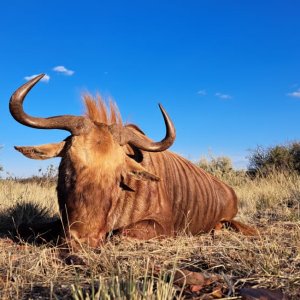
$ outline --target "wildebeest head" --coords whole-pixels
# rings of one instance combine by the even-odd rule
[[[23,102],[27,94],[31,89],[45,74],[41,74],[23,85],[12,95],[10,102],[10,111],[15,120],[26,126],[43,129],[61,129],[69,131],[71,135],[63,141],[59,143],[54,143],[36,146],[14,147],[19,151],[26,156],[33,159],[46,159],[54,157],[61,157],[69,160],[80,167],[109,171],[113,169],[121,167],[127,171],[139,177],[154,180],[159,180],[156,176],[147,172],[141,165],[128,156],[123,146],[129,145],[138,149],[146,151],[155,152],[163,151],[170,147],[174,141],[175,137],[175,129],[171,120],[163,107],[159,105],[161,111],[166,125],[166,136],[161,142],[153,142],[131,125],[123,125],[112,104],[110,118],[106,115],[100,120],[93,116],[93,109],[95,109],[95,105],[89,97],[86,98],[87,105],[91,110],[87,116],[75,116],[67,115],[44,118],[39,118],[31,116],[25,113],[23,109]]]

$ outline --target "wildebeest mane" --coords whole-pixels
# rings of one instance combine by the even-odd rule
[[[94,122],[103,123],[107,125],[116,124],[123,126],[122,118],[116,103],[111,99],[107,101],[98,93],[94,98],[91,94],[87,93],[83,95],[83,99],[86,111],[85,110],[85,115]],[[140,162],[144,159],[141,151],[135,147],[130,147],[132,153],[128,154],[130,158],[137,160],[135,161]],[[145,135],[145,134],[137,125],[129,123],[131,124],[125,124],[123,125],[135,131],[139,132],[140,134]]]
[[[85,110],[85,115],[94,122],[102,123],[108,125],[114,124],[123,125],[122,118],[117,105],[111,98],[107,103],[99,93],[94,97],[90,94],[83,94],[83,99],[86,111]],[[131,123],[129,124],[124,124],[124,126],[129,127],[137,131],[143,135],[146,134],[136,125]]]
[[[104,100],[102,96],[98,94],[94,97],[90,94],[84,94],[83,99],[85,106],[86,112],[85,110],[85,115],[89,118],[94,122],[102,123],[107,125],[116,124],[122,125],[122,120],[121,115],[118,108],[116,104],[113,100],[109,99],[109,101],[108,102]]]

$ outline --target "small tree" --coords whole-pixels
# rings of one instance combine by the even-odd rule
[[[201,168],[210,173],[216,175],[222,175],[228,173],[229,173],[233,170],[232,163],[231,159],[225,156],[215,157],[211,157],[209,159],[205,158],[201,158],[197,165]]]
[[[284,145],[277,145],[272,147],[264,148],[260,146],[254,149],[249,157],[249,163],[248,172],[255,176],[259,175],[262,176],[266,176],[274,171],[292,172],[296,172],[300,174],[300,143],[296,142],[290,144]]]

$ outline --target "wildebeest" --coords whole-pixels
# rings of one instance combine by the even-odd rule
[[[30,90],[44,75],[41,74],[18,88],[12,96],[10,102],[10,112],[16,120],[26,126],[43,129],[64,129],[72,134],[60,143],[15,148],[27,157],[35,159],[46,159],[54,157],[61,157],[58,177],[57,192],[60,211],[67,238],[88,244],[93,247],[99,246],[104,240],[107,233],[114,231],[141,239],[147,239],[160,236],[171,236],[183,231],[194,235],[213,230],[226,221],[233,227],[245,234],[253,234],[255,230],[232,219],[237,215],[237,197],[233,189],[184,158],[167,150],[175,140],[175,128],[164,108],[160,105],[166,128],[166,136],[161,142],[153,142],[136,125],[124,125],[116,107],[111,104],[109,110],[101,99],[96,103],[89,94],[84,96],[87,112],[85,116],[72,116],[68,115],[45,118],[32,117],[24,112],[23,107],[24,98]]]

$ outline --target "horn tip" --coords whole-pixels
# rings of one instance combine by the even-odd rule
[[[37,74],[36,78],[40,79],[44,77],[46,74],[47,73],[42,73],[38,75]]]

